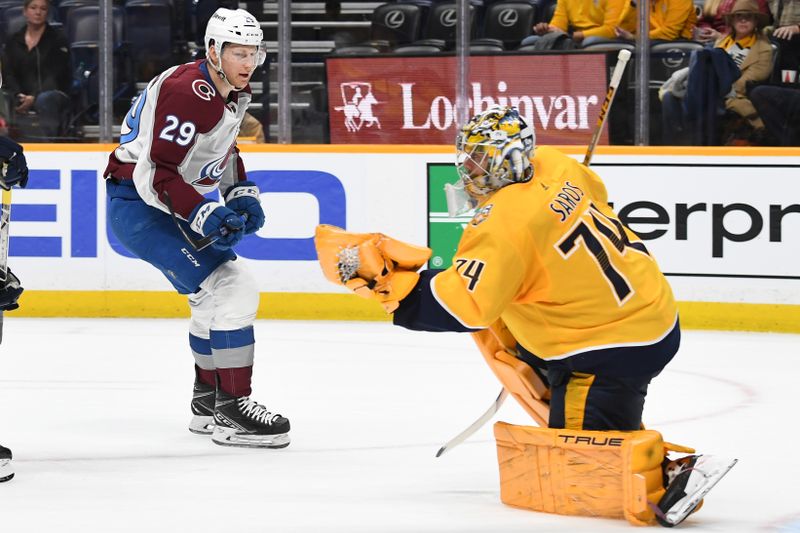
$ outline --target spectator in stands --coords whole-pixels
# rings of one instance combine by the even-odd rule
[[[795,77],[800,67],[800,0],[770,0],[770,9],[774,18],[774,25],[771,29],[771,39],[778,47],[778,61],[775,67],[776,78],[781,77],[780,82],[786,82],[785,75],[794,72]]]
[[[11,119],[12,127],[22,115],[38,114],[42,138],[53,139],[62,135],[69,118],[70,100],[67,94],[70,90],[71,80],[70,62],[67,39],[63,32],[58,28],[52,26],[46,21],[50,5],[48,0],[24,0],[23,13],[27,22],[26,26],[10,36],[6,41],[2,64],[7,91],[11,99],[9,107],[13,109]]]
[[[711,45],[725,35],[730,34],[730,29],[724,17],[731,12],[735,0],[706,0],[703,5],[701,15],[698,19],[694,37],[699,42],[706,45]],[[758,0],[759,7],[759,11],[767,15],[770,13],[767,0]]]
[[[734,144],[737,139],[745,139],[751,136],[760,137],[764,136],[765,126],[756,109],[746,94],[749,83],[757,83],[766,81],[773,70],[772,47],[762,31],[769,21],[769,17],[760,11],[756,0],[737,0],[731,12],[725,18],[731,30],[730,34],[721,38],[714,46],[726,50],[741,71],[741,75],[733,84],[731,93],[725,100],[725,108],[733,112],[744,121],[738,131],[734,130],[728,139],[722,139],[727,144]]]
[[[258,119],[248,112],[246,112],[241,125],[238,137],[242,137],[250,139],[255,143],[265,143],[266,141],[264,127]]]
[[[749,95],[754,106],[765,125],[766,131],[779,146],[800,146],[800,88],[779,87],[764,85],[753,88]],[[772,144],[764,142],[755,144]]]
[[[764,125],[751,101],[746,96],[748,84],[762,82],[769,77],[772,67],[772,48],[762,31],[768,20],[767,16],[760,12],[756,0],[736,0],[731,13],[726,16],[727,23],[731,28],[731,33],[716,41],[714,49],[706,49],[694,52],[687,71],[677,71],[661,90],[664,139],[666,144],[683,144],[682,131],[716,130],[716,109],[718,102],[712,99],[720,88],[725,109],[730,112],[732,119],[728,121],[728,134],[724,135],[726,144],[736,144],[752,135],[763,135]],[[674,88],[681,83],[675,79],[685,77],[684,96]],[[707,125],[711,123],[711,127],[697,127],[698,123]],[[706,136],[702,141],[709,142],[711,136]],[[691,143],[700,143],[696,138]],[[709,102],[708,95],[713,97]]]
[[[623,7],[624,0],[558,0],[552,19],[548,22],[540,22],[533,26],[534,35],[527,37],[522,41],[521,46],[536,43],[549,34],[567,34],[577,46],[588,44],[594,40],[611,39],[615,37],[614,29]]]
[[[694,5],[692,0],[650,0],[650,11],[649,22],[650,26],[649,37],[652,42],[663,41],[672,41],[680,39],[691,39],[697,19]],[[618,38],[631,41],[635,39],[636,30],[638,23],[638,17],[637,0],[633,0],[625,3],[623,10],[615,31]]]
[[[798,39],[800,35],[800,0],[769,0],[769,6],[775,21],[774,28],[772,32],[772,37],[783,40],[791,40]]]

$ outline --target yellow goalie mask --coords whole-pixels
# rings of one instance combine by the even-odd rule
[[[475,207],[484,197],[510,184],[530,181],[534,172],[530,162],[535,150],[535,135],[532,127],[528,126],[519,114],[518,110],[512,107],[494,106],[475,116],[463,126],[456,139],[456,166],[460,179],[455,185],[447,184],[445,188],[450,216],[457,216]]]

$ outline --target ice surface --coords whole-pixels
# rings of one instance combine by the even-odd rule
[[[220,447],[187,431],[193,375],[186,320],[78,319],[23,319],[7,314],[0,356],[0,442],[14,450],[16,479],[0,485],[0,532],[343,532],[487,532],[636,531],[623,521],[556,516],[509,508],[500,502],[495,450],[489,423],[465,444],[436,460],[438,447],[465,428],[490,405],[500,388],[467,335],[414,333],[383,323],[258,321],[253,398],[292,419],[292,444],[284,450],[245,450]],[[740,458],[740,462],[710,494],[703,509],[680,526],[690,532],[800,531],[800,502],[794,489],[800,469],[797,421],[800,335],[687,331],[680,354],[652,385],[645,410],[646,425],[662,432],[668,441],[695,446],[699,451]],[[495,419],[529,424],[524,412],[509,399]]]

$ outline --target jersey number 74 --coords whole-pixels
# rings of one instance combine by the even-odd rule
[[[592,203],[578,220],[555,245],[557,249],[564,259],[569,259],[576,250],[580,248],[582,244],[594,260],[608,283],[619,305],[622,306],[635,293],[626,277],[614,265],[610,259],[603,242],[608,242],[616,249],[619,254],[624,256],[629,250],[649,256],[650,255],[643,243],[630,241],[621,222],[602,213]],[[587,223],[591,219],[591,224]]]

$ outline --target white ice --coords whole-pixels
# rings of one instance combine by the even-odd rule
[[[23,319],[7,317],[0,357],[0,442],[14,450],[16,478],[0,486],[0,532],[231,532],[365,532],[497,532],[636,531],[627,522],[542,514],[506,507],[500,501],[495,450],[490,423],[466,443],[438,459],[433,456],[440,445],[465,428],[490,405],[500,388],[467,335],[415,333],[381,323],[257,321],[254,399],[290,417],[292,444],[282,451],[222,448],[186,430],[193,375],[185,320],[77,319]],[[686,331],[680,354],[651,386],[644,421],[672,442],[690,445],[703,452],[740,458],[739,464],[710,493],[702,510],[679,527],[693,532],[800,531],[800,504],[795,489],[800,468],[797,421],[800,335]],[[524,412],[509,399],[495,419],[529,424]]]

